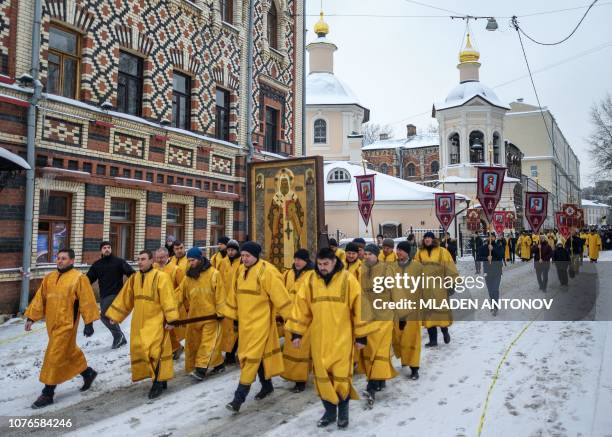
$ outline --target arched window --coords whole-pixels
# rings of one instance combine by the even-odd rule
[[[438,161],[433,161],[431,164],[431,173],[433,174],[437,174],[439,170],[439,165]]]
[[[414,164],[413,163],[409,163],[406,167],[406,176],[411,177],[415,176],[416,174],[416,168]]]
[[[351,177],[348,171],[344,169],[340,168],[334,168],[329,172],[328,177],[328,182],[333,183],[345,183],[350,182],[351,178]]]
[[[484,162],[484,134],[479,131],[472,131],[469,137],[469,141],[470,163],[480,163]]]
[[[322,119],[317,119],[314,123],[314,143],[325,143],[327,142],[326,137],[326,121]]]
[[[448,140],[449,150],[449,164],[458,164],[460,161],[460,138],[458,133],[454,133],[449,136]]]
[[[499,133],[495,132],[493,134],[493,161],[495,164],[499,164],[500,152],[500,137]]]
[[[380,168],[380,172],[384,174],[388,174],[388,165],[384,163],[383,163]]]
[[[274,49],[278,49],[278,14],[276,5],[273,0],[270,3],[270,7],[267,14],[267,35],[269,47]]]

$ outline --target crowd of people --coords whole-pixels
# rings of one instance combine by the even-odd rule
[[[44,278],[25,314],[27,331],[33,323],[45,318],[49,340],[40,376],[44,388],[32,408],[41,408],[53,403],[56,386],[80,374],[83,379],[82,391],[89,390],[97,375],[75,342],[80,318],[84,318],[84,336],[94,335],[93,321],[100,319],[112,336],[111,349],[120,348],[128,343],[119,325],[131,314],[130,351],[132,381],[152,379],[148,398],[155,399],[163,393],[174,374],[174,363],[184,353],[184,370],[198,382],[237,363],[241,372],[233,398],[225,407],[238,414],[256,378],[262,385],[254,399],[264,399],[274,392],[272,377],[279,376],[294,383],[291,392],[303,393],[311,376],[325,411],[317,425],[322,428],[334,422],[342,429],[349,424],[349,399],[359,399],[353,383],[353,374],[364,374],[367,382],[363,395],[371,408],[388,381],[399,375],[392,362],[393,355],[399,359],[406,379],[419,380],[422,330],[426,328],[429,340],[424,347],[438,347],[438,328],[445,344],[451,341],[449,328],[453,320],[450,309],[409,309],[374,313],[371,300],[381,295],[373,293],[375,277],[402,275],[451,278],[459,276],[456,266],[457,243],[447,234],[440,238],[428,231],[418,243],[414,235],[396,244],[393,239],[380,238],[375,245],[357,237],[342,249],[334,238],[314,255],[303,247],[295,252],[293,265],[283,273],[262,257],[262,247],[254,241],[238,242],[227,237],[219,238],[217,250],[209,260],[198,246],[187,250],[181,241],[169,241],[154,252],[141,250],[137,259],[137,270],[113,253],[110,241],[100,243],[100,257],[85,274],[74,268],[74,250],[62,248],[57,255],[57,269]],[[541,289],[546,290],[548,269],[542,266],[555,262],[561,280],[576,273],[584,252],[595,263],[602,243],[589,233],[586,243],[577,231],[565,242],[556,231],[539,236],[523,233],[515,240],[492,233],[484,238],[474,235],[471,242],[477,270],[485,269],[491,299],[498,299],[502,263],[514,261],[514,252],[525,261],[534,259]],[[394,298],[447,300],[451,290],[436,282],[409,293],[392,287],[384,290]],[[98,283],[99,307],[91,284]]]

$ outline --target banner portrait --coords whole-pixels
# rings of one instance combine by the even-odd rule
[[[567,226],[571,228],[571,227],[580,226],[580,220],[578,216],[578,211],[579,207],[575,204],[567,203],[562,205],[561,209],[565,214]]]
[[[570,233],[570,230],[568,225],[567,224],[567,219],[565,213],[562,211],[556,211],[555,214],[555,224],[558,231],[560,232],[563,237],[567,239]]]
[[[510,211],[506,211],[505,214],[505,228],[510,229],[516,228],[515,227],[516,216],[514,212]]]
[[[504,183],[504,176],[506,171],[506,167],[477,167],[478,171],[477,180],[477,197],[481,205],[483,211],[488,222],[491,223],[494,211],[498,204],[501,197]]]
[[[547,216],[548,196],[548,192],[525,192],[525,216],[534,233],[538,233]]]
[[[444,192],[442,193],[434,193],[435,199],[435,209],[436,215],[446,233],[455,216],[455,193],[448,193]]]
[[[473,232],[477,232],[479,230],[480,226],[480,210],[478,209],[472,208],[467,210],[466,218],[467,220],[467,229]]]
[[[493,226],[496,233],[497,234],[503,234],[505,227],[505,223],[506,213],[503,211],[495,211],[493,215]]]
[[[357,186],[358,202],[358,208],[362,218],[367,226],[369,222],[375,199],[375,187],[374,182],[375,174],[371,174],[369,175],[365,175],[355,176]]]
[[[248,172],[249,180],[249,238],[261,245],[263,250],[262,257],[276,266],[281,272],[292,266],[294,253],[300,248],[307,248],[310,253],[316,253],[319,247],[319,240],[325,231],[323,180],[323,162],[321,156],[303,158],[289,159],[250,163]]]

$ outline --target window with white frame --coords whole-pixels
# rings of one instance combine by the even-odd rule
[[[531,177],[538,177],[538,169],[537,165],[532,165],[531,167],[530,165]]]
[[[327,142],[327,124],[325,120],[321,119],[317,119],[314,123],[314,143],[319,144],[323,143],[323,144]]]
[[[344,169],[340,168],[336,168],[332,170],[331,170],[328,176],[328,182],[333,183],[346,183],[350,182],[351,178],[351,177],[348,171]]]

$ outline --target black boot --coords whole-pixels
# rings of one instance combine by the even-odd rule
[[[446,344],[450,343],[451,340],[449,332],[448,327],[442,327],[441,330],[443,335],[444,343]]]
[[[81,373],[82,378],[83,376],[84,383],[82,387],[81,386],[80,391],[87,391],[91,386],[93,382],[96,378],[97,376],[97,372],[88,366],[87,369]]]
[[[255,395],[254,399],[257,400],[261,400],[265,398],[271,394],[274,390],[272,383],[270,379],[263,381],[261,390]]]
[[[340,402],[338,406],[338,419],[337,424],[338,428],[344,428],[348,427],[349,421],[349,406],[350,394],[345,400]]]
[[[234,413],[238,413],[242,404],[244,403],[248,394],[250,390],[250,385],[239,384],[237,390],[235,391],[234,398],[231,402],[226,405],[226,408]]]
[[[206,376],[207,371],[206,368],[204,368],[196,367],[190,374],[192,377],[199,381],[202,381]]]
[[[39,397],[31,406],[31,408],[36,409],[42,408],[47,406],[53,404],[54,392],[56,385],[45,385],[42,391],[42,393]]]
[[[255,400],[261,400],[265,398],[273,392],[274,390],[271,379],[265,379],[265,371],[264,366],[262,361],[258,370],[258,377],[260,382],[262,386],[261,390],[255,395]]]
[[[149,393],[148,396],[149,399],[154,399],[158,397],[163,393],[164,387],[163,382],[155,381],[154,381],[151,388]]]
[[[332,423],[336,421],[337,413],[337,409],[336,405],[332,404],[332,403],[325,400],[322,400],[325,409],[325,413],[317,423],[317,427],[325,427]]]
[[[367,384],[365,395],[367,403],[365,408],[369,409],[373,408],[373,407],[375,400],[375,393],[376,393],[379,381],[374,380],[370,380]]]
[[[225,363],[223,363],[219,365],[214,367],[210,373],[212,375],[222,373],[225,371]]]
[[[225,358],[224,361],[226,365],[231,365],[236,364],[236,356],[234,352],[228,352],[225,354]]]
[[[112,349],[116,349],[122,346],[127,344],[127,341],[124,335],[122,333],[121,335],[114,338],[112,346]]]
[[[419,367],[412,367],[412,366],[410,367],[411,371],[411,375],[410,373],[409,379],[413,380],[417,380],[419,379],[419,375],[418,370],[419,372]]]
[[[305,390],[306,382],[296,382],[294,386],[290,391],[293,393],[299,393],[304,391]]]
[[[385,389],[386,387],[386,381],[384,380],[380,380],[382,381],[378,381],[378,384],[376,388],[376,391],[381,391]]]
[[[429,337],[429,342],[424,346],[427,347],[435,347],[438,345],[437,342],[437,327],[431,327],[427,329]]]

